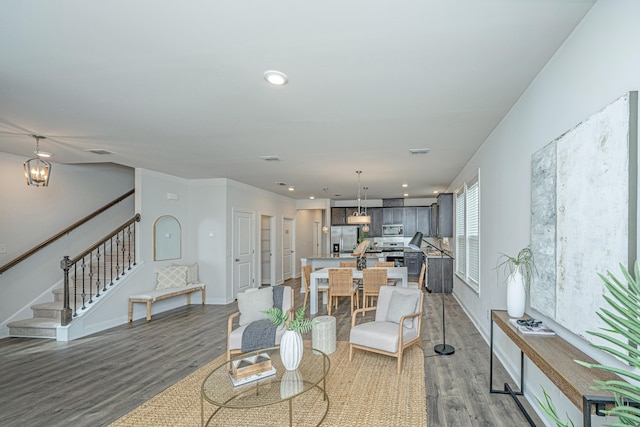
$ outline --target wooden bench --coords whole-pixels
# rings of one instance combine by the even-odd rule
[[[506,311],[498,310],[491,310],[491,329],[490,393],[510,394],[531,425],[535,425],[516,396],[522,396],[524,391],[524,355],[533,362],[583,414],[583,427],[591,426],[591,414],[602,415],[601,411],[605,406],[615,401],[611,393],[602,391],[600,395],[592,395],[596,392],[591,388],[594,384],[594,380],[606,381],[611,380],[623,380],[615,374],[601,370],[588,368],[578,364],[574,360],[579,360],[590,363],[596,363],[593,359],[559,336],[546,336],[524,335],[520,333],[510,321]],[[514,391],[506,382],[503,390],[493,388],[493,346],[494,324],[500,328],[505,334],[521,351],[520,372],[520,391]],[[524,318],[531,317],[525,314]]]
[[[157,289],[148,292],[144,294],[133,295],[129,297],[128,320],[131,323],[133,319],[133,307],[134,303],[146,303],[147,308],[146,319],[148,323],[151,319],[151,304],[158,301],[186,294],[187,296],[187,304],[190,304],[191,293],[201,291],[202,293],[202,304],[205,304],[206,298],[206,286],[202,283],[197,283],[175,288]]]

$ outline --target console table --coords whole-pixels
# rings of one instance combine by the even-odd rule
[[[590,369],[578,364],[573,360],[579,360],[589,363],[598,363],[586,354],[558,336],[547,336],[525,335],[519,332],[510,321],[506,311],[500,310],[491,310],[490,350],[490,393],[510,394],[527,419],[531,426],[536,426],[516,396],[522,396],[524,391],[524,355],[533,362],[567,397],[573,404],[583,412],[583,426],[591,427],[591,414],[603,415],[601,412],[605,405],[615,402],[612,394],[605,394],[598,396],[591,395],[596,392],[590,388],[594,385],[594,380],[622,380],[617,375],[596,369]],[[494,324],[499,327],[514,344],[519,348],[521,353],[520,368],[520,382],[519,391],[514,391],[509,384],[505,382],[503,390],[493,388],[493,360]],[[525,314],[524,318],[532,317]]]

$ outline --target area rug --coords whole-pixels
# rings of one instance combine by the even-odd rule
[[[334,353],[330,355],[331,367],[326,379],[326,386],[330,404],[322,426],[426,426],[426,401],[423,352],[418,346],[412,346],[405,352],[402,373],[397,375],[397,359],[356,349],[351,363],[348,359],[349,347],[348,342],[338,342]],[[201,420],[200,392],[203,381],[211,371],[224,362],[224,355],[204,366],[113,423],[109,427],[134,427],[160,426],[191,427],[200,426]],[[212,419],[209,425],[222,426],[288,426],[288,404],[284,403],[248,410],[224,409]],[[324,412],[325,404],[320,393],[313,390],[293,399],[294,426],[315,425],[319,420],[315,414]],[[216,407],[205,404],[205,416],[210,415]]]

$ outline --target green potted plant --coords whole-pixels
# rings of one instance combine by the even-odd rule
[[[289,311],[285,312],[276,307],[272,307],[264,312],[269,320],[276,326],[285,325],[286,329],[281,339],[280,346],[280,355],[282,363],[286,370],[297,370],[303,354],[303,345],[302,334],[310,331],[316,322],[310,319],[304,317],[306,306],[303,306],[296,310],[292,319],[289,314]]]
[[[509,316],[515,318],[523,317],[524,313],[526,298],[526,291],[536,270],[534,258],[531,249],[527,246],[519,251],[515,257],[502,253],[498,260],[496,271],[502,271],[506,275],[507,287],[507,311]]]

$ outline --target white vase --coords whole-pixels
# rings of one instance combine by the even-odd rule
[[[526,299],[526,292],[524,279],[520,271],[516,270],[513,274],[508,277],[507,282],[507,312],[510,317],[515,318],[519,318],[524,315]]]
[[[302,358],[303,352],[303,342],[301,334],[295,331],[286,330],[283,335],[280,344],[280,357],[283,365],[286,370],[296,370],[298,367]]]
[[[280,385],[280,390],[281,398],[284,399],[294,396],[300,393],[304,390],[304,380],[299,370],[289,370],[283,373]]]

